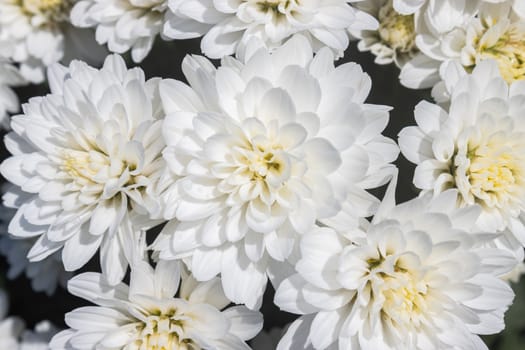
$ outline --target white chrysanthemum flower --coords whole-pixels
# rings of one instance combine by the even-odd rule
[[[503,315],[513,298],[512,289],[497,276],[513,268],[515,261],[505,250],[478,247],[479,236],[471,232],[480,209],[474,207],[465,209],[455,209],[456,195],[452,189],[433,198],[429,195],[395,206],[393,202],[394,192],[389,189],[386,198],[371,224],[361,232],[350,230],[340,235],[330,228],[317,228],[303,236],[300,248],[301,256],[296,266],[298,273],[283,281],[276,292],[275,303],[284,310],[304,315],[292,324],[276,349],[360,349],[365,350],[388,349],[421,349],[430,350],[451,349],[474,350],[487,349],[477,334],[490,334],[499,332],[504,328]]]
[[[510,83],[516,80],[520,80],[525,79],[525,18],[521,18],[513,15],[510,4],[507,3],[507,6],[501,5],[482,6],[480,15],[469,23],[466,29],[466,45],[462,48],[460,62],[464,67],[471,68],[478,64],[481,61],[487,59],[493,59],[497,61],[501,74],[506,81]]]
[[[331,47],[339,58],[350,43],[347,29],[377,29],[377,23],[373,17],[352,7],[349,3],[357,2],[354,0],[310,1],[286,0],[238,0],[232,1],[222,0],[218,1],[200,0],[168,0],[170,11],[163,32],[167,37],[178,39],[193,38],[203,36],[201,47],[204,54],[211,58],[217,58],[242,52],[252,40],[261,40],[268,49],[274,49],[280,46],[294,34],[301,33],[308,38],[316,51],[325,46]]]
[[[167,7],[167,0],[81,0],[76,3],[71,12],[71,20],[74,25],[83,28],[96,27],[96,38],[99,44],[107,44],[110,51],[121,54],[131,49],[133,61],[138,62],[143,60],[150,51],[157,35],[161,32]]]
[[[269,261],[283,261],[288,258],[299,234],[308,230],[317,220],[335,225],[344,221],[344,225],[357,224],[358,218],[372,215],[379,201],[365,190],[387,183],[394,166],[390,163],[398,157],[397,144],[380,134],[388,122],[388,107],[364,104],[370,89],[370,79],[355,62],[334,67],[333,54],[327,47],[314,56],[308,40],[301,36],[297,36],[271,54],[264,48],[254,52],[244,64],[231,58],[225,59],[218,70],[203,57],[186,57],[182,67],[191,86],[172,80],[162,81],[159,92],[167,115],[163,130],[167,146],[163,154],[168,166],[176,177],[174,203],[166,203],[166,218],[177,217],[165,227],[156,247],[162,259],[189,257],[192,272],[198,280],[207,280],[220,273],[226,294],[234,302],[247,304],[249,308],[258,308],[266,285],[266,269]],[[343,207],[353,215],[345,215]]]
[[[68,288],[71,293],[99,305],[80,308],[66,314],[65,320],[67,325],[72,328],[57,334],[50,343],[50,348],[58,350],[81,349],[101,349],[130,350],[169,349],[192,350],[203,349],[216,350],[249,349],[244,341],[253,338],[262,328],[262,315],[243,306],[235,306],[224,309],[229,303],[223,292],[218,277],[202,284],[182,271],[182,280],[178,297],[174,297],[178,290],[181,277],[178,262],[159,261],[154,271],[146,262],[132,267],[130,287],[122,283],[114,287],[105,284],[102,275],[95,273],[85,273],[75,277],[68,283]]]
[[[482,61],[488,59],[494,59],[498,62],[502,75],[509,83],[516,80],[525,79],[525,68],[524,59],[525,17],[518,16],[513,10],[510,2],[498,4],[483,4],[476,7],[474,3],[466,2],[463,7],[456,3],[454,8],[437,6],[424,8],[423,23],[417,30],[416,44],[422,53],[404,66],[400,76],[401,84],[411,88],[425,88],[433,86],[440,81],[438,73],[441,67],[453,61],[461,63],[467,70],[471,70]]]
[[[31,280],[31,286],[34,291],[40,292],[44,292],[48,295],[53,295],[58,285],[65,287],[67,281],[72,275],[64,270],[59,252],[54,253],[43,260],[38,262],[30,262],[27,257],[28,253],[35,242],[37,238],[21,239],[15,239],[7,234],[7,226],[9,222],[15,214],[17,210],[1,206],[0,211],[0,254],[5,257],[9,266],[6,276],[10,279],[16,278],[25,272],[26,277]]]
[[[0,40],[2,44],[3,56],[8,57],[20,65],[20,72],[26,79],[34,83],[42,82],[45,78],[44,71],[46,67],[60,60],[64,53],[64,38],[61,26],[67,21],[72,0],[2,0],[0,4]]]
[[[59,329],[50,322],[48,321],[42,321],[35,325],[35,330],[25,330],[21,337],[21,338],[18,350],[49,350],[49,343],[54,335],[58,333]]]
[[[51,94],[45,97],[32,99],[24,107],[24,114],[12,118],[11,127],[15,130],[6,137],[6,145],[13,156],[5,160],[0,167],[3,176],[22,190],[24,194],[10,193],[14,196],[25,196],[8,228],[9,233],[20,238],[39,237],[27,256],[32,261],[40,261],[63,247],[62,258],[67,271],[79,269],[101,248],[101,265],[106,276],[114,284],[121,279],[127,268],[123,247],[133,239],[132,234],[124,233],[132,220],[138,230],[147,228],[157,223],[149,219],[160,211],[160,203],[155,189],[165,167],[161,154],[164,144],[161,134],[162,110],[158,96],[158,79],[145,80],[143,71],[138,68],[127,70],[123,59],[118,56],[108,56],[102,69],[97,70],[80,61],[73,61],[68,69],[57,64],[49,70]]]
[[[399,135],[399,143],[404,156],[410,161],[417,164],[414,177],[414,184],[424,192],[439,193],[448,188],[458,189],[458,206],[463,207],[478,204],[483,210],[478,222],[482,229],[495,232],[509,228],[522,245],[525,245],[525,126],[522,120],[524,111],[525,83],[521,82],[512,83],[510,87],[500,75],[496,61],[488,60],[482,62],[475,67],[471,75],[467,75],[457,63],[450,66],[445,77],[450,93],[450,107],[446,110],[436,105],[423,101],[415,107],[415,118],[418,126],[405,127]]]
[[[19,338],[23,331],[25,327],[24,322],[20,319],[16,317],[10,317],[6,318],[8,310],[9,303],[7,294],[2,290],[0,290],[0,350],[19,350]]]
[[[86,60],[92,63],[101,63],[101,57],[105,57],[106,51],[99,47],[94,40],[92,31],[81,30],[72,27],[69,21],[69,15],[72,4],[77,0],[1,0],[0,5],[0,45],[2,49],[0,56],[7,58],[17,65],[22,76],[27,80],[33,83],[40,83],[45,80],[45,69],[52,64],[61,61],[67,63],[73,58]]]
[[[24,84],[24,80],[21,76],[17,68],[13,65],[11,61],[1,56],[0,53],[0,126],[6,128],[9,126],[9,119],[8,117],[9,113],[16,113],[19,109],[19,103],[17,95],[12,89],[12,87]],[[1,41],[0,45],[2,45]]]
[[[358,43],[358,49],[361,51],[370,51],[376,56],[375,63],[380,64],[388,64],[395,62],[398,67],[401,67],[418,52],[415,42],[416,35],[415,26],[415,17],[413,14],[407,15],[402,15],[395,10],[392,5],[392,0],[370,0],[356,3],[356,7],[375,17],[379,23],[379,29],[373,30],[350,31],[354,36],[360,39]]]

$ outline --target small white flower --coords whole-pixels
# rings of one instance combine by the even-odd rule
[[[402,15],[395,10],[392,5],[392,0],[370,0],[356,3],[356,7],[375,17],[379,23],[379,28],[376,30],[370,30],[350,31],[359,39],[358,48],[361,51],[370,51],[376,56],[375,63],[380,64],[388,64],[395,62],[398,67],[402,67],[406,61],[413,57],[418,51],[415,42],[416,35],[415,26],[415,17],[413,14],[407,15]]]
[[[71,12],[71,22],[76,26],[83,28],[96,27],[96,39],[101,44],[107,44],[110,51],[121,54],[131,50],[133,60],[140,63],[150,51],[156,37],[161,31],[167,6],[167,0],[81,0],[76,3]]]
[[[425,193],[429,192],[435,195],[449,188],[456,188],[458,192],[458,207],[464,207],[476,204],[483,208],[478,223],[482,229],[493,232],[510,229],[518,241],[525,246],[525,124],[523,120],[525,92],[525,85],[522,81],[514,83],[509,86],[499,73],[497,63],[491,59],[477,64],[470,76],[457,63],[451,64],[446,71],[445,80],[450,96],[450,107],[446,109],[427,102],[420,102],[415,108],[415,118],[418,125],[404,128],[399,135],[400,148],[407,159],[417,165],[413,183]]]
[[[372,215],[379,201],[365,190],[385,184],[394,167],[391,163],[398,155],[397,145],[381,134],[388,121],[388,107],[364,104],[370,89],[370,79],[355,62],[334,67],[333,54],[329,49],[321,50],[315,58],[307,39],[299,35],[271,54],[264,48],[253,53],[244,64],[231,58],[224,59],[221,67],[217,69],[203,57],[186,57],[182,67],[191,86],[172,80],[162,81],[160,93],[167,116],[163,129],[167,147],[163,154],[168,166],[176,177],[174,201],[166,204],[165,218],[177,217],[166,226],[156,246],[162,259],[188,257],[193,274],[200,280],[206,280],[220,273],[226,294],[233,302],[246,303],[249,308],[259,308],[266,283],[266,268],[271,261],[284,261],[290,254],[300,233],[307,231],[317,220],[333,224],[355,225],[360,217]],[[353,214],[347,215],[343,208]]]
[[[348,28],[357,29],[377,29],[377,23],[372,17],[352,7],[349,3],[357,2],[353,0],[311,1],[285,0],[238,0],[232,1],[222,0],[218,1],[198,0],[168,0],[170,11],[163,33],[168,37],[176,39],[185,39],[203,36],[201,47],[204,54],[211,58],[217,58],[242,52],[252,40],[261,40],[267,48],[274,49],[280,46],[294,34],[301,33],[308,38],[316,51],[325,46],[329,46],[340,58],[349,43]]]
[[[0,126],[7,128],[9,121],[8,114],[17,112],[19,109],[19,103],[17,95],[12,89],[12,87],[21,85],[25,83],[18,70],[9,59],[3,58],[0,53]],[[2,45],[1,40],[0,45]]]
[[[243,306],[235,306],[224,309],[229,303],[223,292],[218,278],[202,283],[197,282],[193,277],[182,271],[182,280],[178,297],[174,297],[178,290],[181,277],[178,262],[170,262],[160,261],[154,270],[145,262],[132,266],[130,287],[122,283],[113,287],[104,283],[104,278],[98,273],[85,273],[75,277],[68,283],[68,288],[71,293],[99,305],[79,308],[67,314],[65,318],[66,324],[71,328],[56,335],[50,343],[51,350],[88,349],[142,350],[159,349],[169,349],[192,350],[203,349],[216,350],[249,349],[244,341],[253,338],[262,328],[262,315]]]
[[[304,315],[291,325],[276,349],[360,349],[365,350],[388,349],[394,350],[417,349],[433,350],[448,349],[476,350],[487,349],[477,334],[494,334],[504,329],[503,315],[513,298],[512,288],[497,277],[513,268],[515,261],[505,250],[479,247],[480,237],[470,231],[474,226],[479,208],[455,209],[456,194],[452,190],[439,195],[434,199],[429,195],[395,206],[393,198],[394,191],[388,190],[386,198],[371,224],[362,231],[350,230],[339,234],[330,228],[318,228],[304,235],[301,241],[301,256],[296,266],[298,273],[283,281],[276,292],[275,303],[284,310]]]
[[[12,235],[22,238],[38,237],[28,255],[30,261],[39,261],[62,248],[62,259],[68,272],[80,268],[101,248],[101,263],[103,271],[111,282],[118,282],[125,272],[127,265],[123,247],[134,239],[132,233],[122,233],[133,222],[136,229],[145,229],[157,223],[149,219],[160,212],[160,204],[155,189],[165,167],[161,154],[164,144],[161,136],[162,112],[158,97],[158,79],[145,80],[143,71],[138,68],[127,70],[123,59],[118,56],[108,56],[102,69],[97,70],[80,61],[75,61],[67,68],[57,64],[49,70],[50,95],[31,99],[24,107],[24,114],[12,118],[11,127],[15,130],[6,137],[6,146],[13,155],[3,162],[0,169],[4,177],[21,189],[9,192],[7,196],[19,198],[18,205],[10,205],[19,208],[8,229]]]
[[[36,238],[22,239],[15,239],[7,234],[7,225],[12,218],[16,214],[16,209],[1,207],[0,214],[0,254],[6,258],[9,268],[7,275],[8,279],[13,279],[25,273],[26,277],[31,280],[31,286],[33,290],[39,292],[43,291],[48,295],[54,294],[57,285],[66,286],[66,282],[72,275],[64,270],[59,252],[56,252],[41,261],[32,263],[28,260],[27,255],[33,245],[36,241]]]

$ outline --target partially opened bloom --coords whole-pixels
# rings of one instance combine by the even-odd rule
[[[196,0],[168,0],[170,12],[163,32],[167,37],[178,39],[185,39],[203,36],[201,46],[203,53],[210,58],[219,58],[236,53],[242,52],[250,41],[261,40],[267,48],[274,49],[280,46],[294,34],[300,33],[308,38],[316,51],[325,46],[330,47],[340,58],[349,44],[348,27],[356,30],[363,29],[377,29],[377,22],[371,16],[352,7],[350,3],[357,2],[353,0],[338,0],[326,1],[270,0],[218,1]]]
[[[478,245],[482,238],[472,231],[480,208],[456,209],[456,195],[452,189],[433,198],[429,195],[394,206],[393,193],[389,192],[372,223],[360,231],[350,230],[339,233],[330,228],[316,228],[302,237],[300,249],[301,256],[296,266],[297,273],[284,280],[278,288],[275,297],[276,304],[286,311],[304,315],[291,325],[276,349],[356,349],[369,350],[386,349],[399,350],[412,349],[429,350],[452,349],[473,350],[488,349],[477,335],[497,333],[504,328],[503,315],[513,298],[512,288],[497,277],[513,268],[515,262],[506,250],[483,248]]]
[[[88,349],[113,349],[117,350],[148,349],[169,349],[190,350],[203,349],[216,350],[249,349],[244,341],[253,337],[262,329],[262,315],[243,306],[226,307],[229,303],[220,286],[220,281],[216,278],[200,284],[191,276],[182,271],[182,283],[178,262],[164,262],[160,261],[154,270],[146,263],[132,265],[130,287],[122,283],[113,287],[105,284],[102,275],[95,273],[84,273],[73,278],[69,283],[68,288],[71,293],[99,305],[79,308],[67,314],[65,318],[67,325],[72,328],[60,333],[54,337],[50,344],[51,350]]]
[[[370,89],[370,79],[356,63],[349,63],[334,68],[332,51],[323,48],[314,58],[308,41],[303,37],[295,37],[271,55],[265,48],[257,50],[243,63],[228,57],[217,70],[203,57],[187,57],[182,67],[191,86],[172,80],[163,81],[159,89],[167,116],[163,131],[167,146],[163,154],[169,168],[178,179],[174,184],[177,194],[172,202],[167,202],[165,218],[175,218],[165,228],[154,249],[161,250],[161,259],[188,258],[193,274],[200,280],[207,280],[220,273],[226,294],[234,302],[245,303],[251,308],[259,307],[267,280],[266,269],[270,261],[283,261],[288,258],[299,235],[309,229],[317,220],[336,225],[341,223],[356,224],[359,217],[371,216],[379,201],[365,190],[384,184],[395,167],[389,163],[396,159],[398,151],[394,142],[380,134],[388,121],[388,107],[364,104]],[[341,210],[343,206],[353,215],[347,215]]]
[[[76,2],[71,12],[71,21],[75,26],[83,28],[96,27],[96,40],[101,44],[107,44],[110,51],[121,54],[131,49],[132,58],[136,62],[142,61],[150,51],[156,37],[161,31],[167,6],[167,0],[82,0]]]
[[[6,138],[6,146],[13,155],[1,164],[2,176],[19,187],[6,194],[17,199],[19,208],[8,228],[10,234],[23,238],[38,238],[27,255],[31,261],[40,261],[62,248],[62,260],[67,270],[75,270],[84,265],[101,246],[101,264],[106,277],[113,282],[118,282],[125,272],[127,265],[122,246],[134,238],[130,235],[122,233],[124,226],[128,231],[131,224],[137,229],[147,228],[157,223],[148,218],[159,213],[160,205],[154,188],[164,169],[161,153],[164,146],[161,135],[162,109],[158,102],[157,79],[145,80],[143,71],[138,68],[127,70],[124,61],[118,56],[108,56],[102,69],[97,70],[80,61],[75,61],[67,68],[60,65],[53,66],[49,72],[51,95],[33,98],[24,107],[24,114],[12,118],[12,131]]]
[[[506,81],[500,75],[497,62],[491,60],[482,62],[475,67],[471,75],[467,74],[458,64],[451,64],[446,71],[445,80],[451,107],[444,109],[428,102],[420,102],[415,109],[415,118],[418,125],[404,128],[399,135],[399,144],[404,156],[417,165],[414,176],[414,184],[423,191],[436,195],[450,187],[458,190],[458,207],[464,207],[476,204],[483,208],[478,223],[482,229],[495,232],[509,228],[521,244],[525,246],[525,123],[523,119],[524,110],[525,86],[524,82],[516,82],[509,87]]]

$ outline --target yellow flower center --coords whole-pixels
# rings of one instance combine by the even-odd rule
[[[45,17],[51,21],[64,21],[68,19],[69,11],[72,5],[72,0],[20,0],[20,5],[24,12],[29,16],[41,15]]]
[[[100,195],[104,187],[107,183],[117,179],[121,186],[126,187],[137,187],[137,175],[129,174],[135,170],[137,165],[123,159],[110,159],[110,157],[102,152],[94,150],[88,151],[78,151],[68,150],[62,156],[62,161],[60,165],[60,170],[63,171],[63,179],[70,182],[77,190],[83,192],[87,191],[92,195]],[[128,172],[124,176],[126,169]]]
[[[184,339],[184,327],[183,322],[174,316],[175,312],[165,314],[148,316],[141,328],[139,338],[135,342],[136,349],[141,350],[196,350],[201,349],[190,339]]]
[[[370,272],[378,277],[373,279],[371,290],[375,293],[380,293],[384,297],[382,298],[381,313],[383,318],[388,319],[399,327],[409,329],[420,326],[420,320],[424,317],[424,313],[427,308],[427,300],[428,286],[424,279],[420,278],[418,273],[414,271],[403,263],[403,257],[399,258],[394,263],[386,257],[381,256],[378,258],[374,258],[367,260]]]
[[[417,284],[411,275],[406,273],[402,276],[395,276],[396,281],[391,281],[387,282],[393,287],[383,291],[383,295],[385,299],[382,311],[391,318],[401,318],[408,322],[421,313],[425,308],[426,303],[425,299],[427,291],[427,287],[425,283]]]
[[[265,0],[261,1],[256,1],[258,7],[261,12],[273,12],[274,14],[278,14],[280,13],[279,9],[281,8],[279,7],[285,8],[289,6],[291,1],[289,0]]]
[[[67,173],[72,179],[81,184],[86,184],[94,182],[94,177],[104,168],[108,168],[110,164],[109,158],[104,154],[94,151],[88,152],[76,151],[78,152],[70,151],[63,156],[63,162],[60,169]]]
[[[273,149],[266,149],[261,147],[256,149],[249,154],[247,159],[248,167],[252,173],[252,179],[256,180],[265,179],[270,174],[276,176],[280,176],[283,172],[285,166],[284,161],[277,151]]]
[[[506,32],[499,38],[495,44],[489,46],[486,44],[480,44],[477,48],[477,61],[485,59],[495,59],[497,62],[501,73],[503,77],[507,82],[512,83],[513,81],[525,79],[525,34],[522,29],[515,24],[512,24]]]
[[[379,15],[378,15],[380,24],[378,30],[381,41],[388,46],[393,49],[403,53],[407,53],[415,49],[415,39],[416,35],[414,25],[414,15],[401,15],[393,9],[392,1],[390,1],[379,10]]]
[[[516,186],[522,186],[521,179],[523,175],[523,161],[520,157],[516,157],[515,153],[510,148],[503,145],[489,143],[486,145],[479,146],[467,152],[470,160],[470,165],[466,173],[471,187],[471,193],[475,196],[477,200],[490,207],[498,206],[509,198],[513,197],[514,190]]]

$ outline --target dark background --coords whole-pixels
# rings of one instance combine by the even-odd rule
[[[414,124],[413,111],[415,105],[422,99],[431,100],[429,90],[409,90],[399,84],[398,77],[399,71],[394,65],[382,66],[374,64],[372,54],[358,52],[354,42],[342,58],[336,64],[352,61],[359,63],[372,79],[372,90],[367,102],[393,106],[390,116],[390,122],[383,134],[397,141],[397,135],[403,127]],[[80,306],[87,305],[85,301],[70,295],[63,289],[59,287],[53,297],[48,297],[43,293],[32,292],[29,281],[23,276],[11,281],[4,278],[8,267],[4,258],[0,256],[0,285],[4,286],[10,295],[10,315],[17,315],[23,318],[29,327],[46,318],[61,327],[65,327],[63,314]],[[158,40],[149,56],[140,64],[148,78],[153,77],[171,78],[185,80],[181,70],[181,62],[186,54],[200,54],[199,39],[182,41],[168,42]],[[525,350],[525,278],[520,284],[514,286],[516,293],[516,301],[506,315],[507,328],[502,334],[485,338],[490,350]],[[413,198],[418,194],[412,183],[414,166],[400,155],[396,163],[400,170],[397,188],[397,201],[402,202]],[[272,303],[273,291],[269,285],[262,311],[265,317],[265,329],[284,325],[293,320],[296,316],[280,312]],[[17,90],[22,103],[32,96],[45,95],[48,91],[47,85],[22,87]],[[83,270],[98,271],[98,255]],[[7,153],[1,144],[2,159],[6,157]],[[382,192],[380,188],[376,193],[380,198]],[[128,66],[133,66],[128,56]]]

